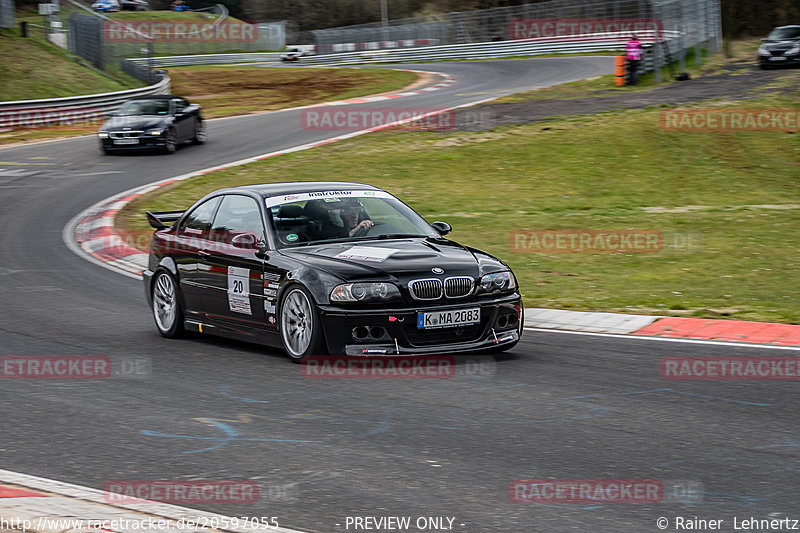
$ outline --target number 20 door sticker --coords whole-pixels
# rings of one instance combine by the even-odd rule
[[[228,293],[229,307],[231,311],[250,315],[252,314],[250,305],[249,290],[249,269],[245,268],[228,266]]]

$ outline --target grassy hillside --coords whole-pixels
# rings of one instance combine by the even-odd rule
[[[0,30],[0,101],[61,97],[123,90],[142,85],[136,79],[126,76],[116,76],[116,80],[110,79],[78,63],[62,49],[45,41],[41,36],[21,37],[19,28]]]

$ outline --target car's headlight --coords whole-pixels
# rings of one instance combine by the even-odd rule
[[[785,53],[785,55],[795,55],[800,54],[800,43],[799,43],[797,44],[796,44]]]
[[[479,286],[481,291],[484,292],[489,293],[497,291],[506,291],[516,289],[516,282],[513,275],[509,270],[485,275],[481,277]]]
[[[98,137],[101,138],[107,138],[109,137],[109,133],[107,132],[98,132]]]
[[[331,301],[336,302],[357,302],[375,300],[388,300],[399,296],[399,291],[395,285],[391,283],[381,282],[366,282],[364,283],[349,283],[339,285],[332,290],[331,295]]]
[[[162,134],[164,130],[162,129],[151,129],[146,132],[147,135],[153,136],[157,136]]]
[[[764,56],[770,56],[771,54],[772,53],[768,50],[767,49],[765,45],[761,45],[758,50],[759,55]]]

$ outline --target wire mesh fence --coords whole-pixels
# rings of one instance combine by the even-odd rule
[[[229,18],[227,10],[222,4],[165,20],[163,16],[149,15],[145,12],[134,20],[115,18],[113,14],[92,13],[89,9],[74,0],[63,0],[69,8],[62,14],[68,17],[69,50],[98,68],[106,70],[120,69],[144,82],[151,82],[153,78],[145,69],[124,63],[124,59],[145,59],[160,56],[210,54],[282,50],[285,46],[285,24],[281,22],[254,25]]]
[[[720,44],[720,23],[719,0],[551,0],[523,5],[393,20],[386,23],[374,23],[312,31],[318,54],[354,51],[515,40],[586,40],[594,38],[606,38],[612,35],[628,37],[635,32],[644,41],[656,42],[663,39],[664,32],[680,32],[683,49],[696,44],[705,43],[716,51]]]

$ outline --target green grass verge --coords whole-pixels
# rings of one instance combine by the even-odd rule
[[[800,260],[800,181],[799,133],[759,132],[686,133],[661,130],[660,108],[611,112],[475,133],[384,132],[201,176],[150,194],[128,205],[117,218],[118,226],[133,231],[148,231],[142,211],[185,208],[204,194],[222,187],[254,183],[326,179],[368,182],[393,192],[430,220],[446,220],[454,226],[453,239],[488,251],[506,260],[517,273],[527,306],[800,323],[800,291],[796,283]],[[516,230],[647,229],[663,232],[666,246],[658,253],[532,253],[512,250],[510,234]],[[777,97],[766,98],[746,106],[795,107],[800,95],[799,82]]]
[[[6,101],[63,97],[123,90],[143,85],[137,80],[121,73],[111,79],[79,64],[67,52],[45,40],[41,34],[41,28],[32,29],[32,37],[22,38],[18,27],[0,31],[0,101]]]

